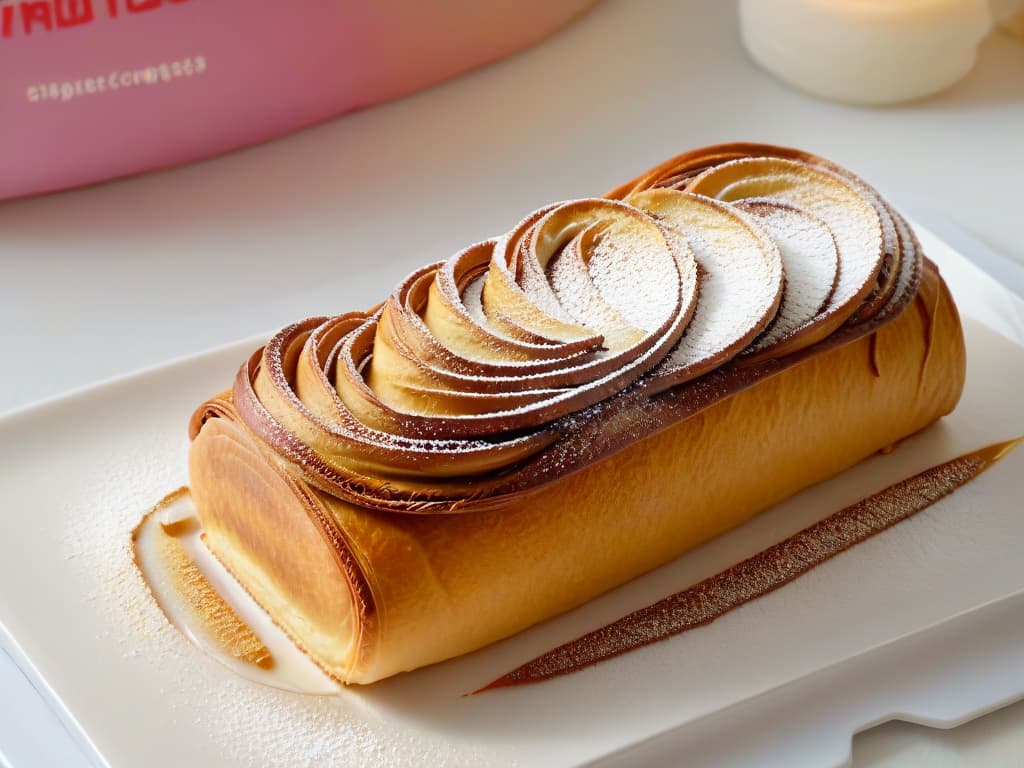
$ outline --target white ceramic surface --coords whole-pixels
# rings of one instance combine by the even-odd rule
[[[1024,585],[1017,544],[1024,535],[1017,499],[1024,452],[1014,453],[977,481],[919,516],[831,561],[800,580],[703,628],[552,683],[468,697],[460,696],[529,657],[735,562],[835,509],[927,466],[988,442],[1024,433],[1024,412],[1016,406],[1017,383],[1024,375],[1024,349],[972,319],[968,321],[969,381],[963,402],[953,415],[887,456],[875,457],[674,562],[562,617],[471,655],[332,698],[304,697],[242,681],[192,647],[167,624],[133,571],[127,534],[146,507],[185,480],[185,421],[194,404],[223,385],[254,342],[246,342],[0,419],[0,495],[14,512],[0,517],[0,624],[109,765],[284,765],[352,762],[558,765],[606,758],[621,762],[658,761],[679,747],[705,764],[728,764],[738,754],[771,754],[793,766],[843,762],[852,731],[899,713],[947,725],[1024,695],[1024,681],[1011,675],[1021,664],[1003,666],[1024,640],[1020,606]],[[941,263],[966,314],[977,314],[1009,335],[1024,317],[1019,300],[993,301],[999,290],[956,254],[923,232],[925,249]],[[943,707],[914,689],[944,682]],[[725,738],[721,730],[745,719],[752,723],[741,738]],[[827,690],[848,692],[839,708],[822,693]],[[1017,638],[1008,651],[980,638],[1006,639]],[[963,663],[936,662],[944,648]],[[971,663],[984,673],[963,677]],[[779,722],[779,700],[790,716]]]

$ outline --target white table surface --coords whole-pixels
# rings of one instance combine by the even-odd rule
[[[301,317],[345,311],[331,299],[343,281],[355,281],[371,305],[412,268],[507,228],[529,211],[552,200],[595,195],[684,149],[729,140],[764,141],[803,147],[847,165],[939,231],[960,232],[991,247],[976,250],[979,263],[1009,281],[1018,280],[1013,259],[1023,263],[1024,173],[1024,45],[998,33],[983,44],[977,67],[964,81],[941,95],[905,107],[865,109],[818,101],[792,90],[759,71],[741,51],[731,2],[622,0],[604,3],[554,38],[522,54],[403,100],[347,116],[267,144],[203,163],[66,193],[0,203],[0,326],[7,330],[0,388],[0,413],[283,325]],[[855,766],[1019,765],[1024,759],[1023,702],[944,733],[901,723],[884,724],[856,737]],[[0,764],[73,765],[73,750],[4,654],[0,654]]]

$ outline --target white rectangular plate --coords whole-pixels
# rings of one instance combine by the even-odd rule
[[[226,385],[257,341],[241,343],[0,419],[0,624],[5,645],[61,705],[92,746],[97,760],[112,766],[390,764],[569,764],[605,759],[626,764],[686,755],[703,764],[732,761],[745,754],[776,755],[791,765],[837,763],[846,758],[852,731],[895,715],[948,725],[1024,695],[1020,647],[1024,647],[1024,572],[1019,555],[1024,519],[1018,512],[1024,448],[965,488],[905,523],[845,553],[783,589],[735,611],[710,625],[556,681],[469,697],[463,695],[537,654],[722,569],[865,495],[916,472],[981,445],[1024,434],[1024,413],[1017,392],[1024,375],[1022,340],[1023,305],[934,237],[921,230],[927,253],[943,267],[967,321],[969,368],[967,389],[957,412],[886,456],[878,456],[786,502],[725,536],[564,616],[471,655],[327,699],[274,691],[239,679],[190,645],[167,624],[130,562],[129,532],[144,511],[168,491],[186,483],[186,424],[193,407]]]

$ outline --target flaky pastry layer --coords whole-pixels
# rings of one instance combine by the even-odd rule
[[[849,336],[842,344],[820,344],[784,365],[766,365],[741,387],[729,386],[730,377],[749,377],[742,366],[728,366],[695,388],[669,391],[631,414],[641,422],[652,411],[680,417],[653,425],[646,436],[574,472],[519,493],[511,493],[468,515],[410,515],[371,510],[342,500],[310,485],[302,468],[273,451],[244,424],[228,395],[206,410],[190,455],[192,491],[210,548],[270,614],[329,674],[344,682],[366,683],[474,650],[566,610],[666,562],[808,486],[825,479],[935,421],[956,406],[965,378],[965,349],[958,315],[948,290],[934,266],[926,263],[917,293],[899,315],[880,328]],[[702,397],[699,407],[679,409],[672,398]],[[630,419],[628,408],[615,418]]]

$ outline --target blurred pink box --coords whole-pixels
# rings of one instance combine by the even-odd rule
[[[564,25],[594,0],[439,0],[435,2],[403,0],[0,0],[0,199],[67,188],[198,159],[263,141],[345,112],[407,94],[530,45]]]

